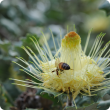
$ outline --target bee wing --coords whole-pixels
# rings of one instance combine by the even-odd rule
[[[56,68],[60,62],[60,61],[59,57],[58,59],[56,59],[55,64]]]

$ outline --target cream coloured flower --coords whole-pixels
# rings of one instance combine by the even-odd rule
[[[68,93],[66,94],[72,93],[73,99],[75,99],[79,93],[80,94],[92,96],[94,92],[105,88],[106,87],[101,87],[107,82],[105,76],[110,73],[110,72],[104,74],[103,70],[109,65],[109,59],[103,61],[99,59],[103,56],[105,57],[103,58],[109,58],[109,51],[110,53],[110,49],[105,55],[103,55],[104,53],[107,49],[110,43],[109,41],[101,50],[102,43],[102,39],[105,34],[100,34],[95,40],[88,56],[85,54],[87,49],[90,37],[90,31],[85,45],[84,51],[83,49],[82,51],[81,43],[81,39],[79,35],[75,32],[70,32],[62,39],[61,40],[61,47],[57,51],[56,46],[53,36],[53,42],[56,52],[57,53],[53,56],[49,46],[45,37],[44,35],[44,39],[45,47],[41,48],[35,38],[31,38],[31,39],[36,47],[42,60],[40,60],[32,50],[28,47],[27,48],[23,47],[23,48],[33,61],[33,66],[27,62],[22,58],[17,58],[26,64],[30,69],[28,69],[17,63],[17,64],[23,68],[25,72],[41,82],[42,83],[37,83],[33,81],[30,82],[30,83],[36,84],[39,86],[30,85],[26,84],[29,83],[29,82],[25,81],[21,81],[23,82],[27,82],[22,86],[25,86],[43,89],[47,91],[54,91],[59,93],[58,95],[62,94],[63,93]],[[64,70],[58,69],[58,75],[57,73],[57,69],[60,62],[66,63],[70,66],[70,70]],[[22,80],[17,80],[20,81]]]

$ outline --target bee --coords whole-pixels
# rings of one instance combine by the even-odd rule
[[[56,71],[57,76],[58,74],[58,72],[61,71],[66,70],[70,70],[70,67],[67,63],[61,62],[60,61],[58,58],[55,63],[55,65],[57,68],[58,69],[51,71],[54,72]],[[73,70],[72,68],[71,70]]]

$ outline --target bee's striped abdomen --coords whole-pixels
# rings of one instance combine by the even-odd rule
[[[70,68],[70,66],[66,63],[63,62],[59,63],[59,69],[62,70],[69,70]]]

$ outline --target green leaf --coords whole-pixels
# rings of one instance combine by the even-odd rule
[[[53,90],[50,90],[49,89],[42,91],[41,94],[44,93],[53,94],[55,96],[59,95],[60,93]]]
[[[0,107],[4,110],[9,110],[9,108],[11,105],[9,98],[7,95],[7,93],[4,87],[0,84]]]
[[[99,110],[107,110],[109,108],[110,104],[110,100],[106,100],[108,101],[100,101],[100,103],[98,105]]]
[[[92,104],[88,106],[84,107],[80,107],[77,109],[74,107],[68,107],[63,110],[98,110],[97,107],[98,103],[93,103],[95,104]]]
[[[110,15],[110,3],[107,1],[106,1],[98,8],[105,11],[106,11],[107,16]]]
[[[18,87],[12,84],[14,82],[11,80],[7,80],[3,85],[5,89],[7,92],[6,92],[10,97],[10,99],[11,97],[13,101],[19,96],[21,92],[18,88],[16,88]]]
[[[46,17],[49,18],[47,19],[51,21],[54,20],[62,22],[65,20],[65,15],[63,14],[64,13],[56,9],[50,9],[52,10],[48,10],[46,13]]]
[[[37,109],[27,108],[24,110],[43,110],[41,109]]]
[[[5,61],[0,59],[0,81],[4,82],[5,81],[8,79],[11,74],[10,70],[8,69],[10,69],[11,61]]]
[[[30,38],[33,38],[33,35],[35,39],[36,37],[36,39],[39,43],[39,37],[35,34],[30,34],[28,33],[25,38],[21,38],[22,44],[22,46],[26,47],[26,46],[30,47],[33,51],[33,53],[34,51],[36,55],[38,52],[35,46]],[[35,40],[34,38],[33,40]]]
[[[84,96],[81,98],[80,96],[78,97],[77,98],[75,101],[76,105],[78,105],[79,107],[83,106],[81,107],[86,106],[87,106],[91,104],[92,103],[94,103],[92,99],[90,99],[92,98],[88,96]],[[78,100],[78,103],[77,101]]]
[[[51,100],[53,103],[53,105],[60,105],[60,103],[57,97],[56,98],[52,95],[50,95],[47,93],[42,93],[40,96],[47,99]]]
[[[8,30],[14,34],[16,35],[21,33],[21,31],[19,27],[18,28],[17,24],[12,21],[8,19],[3,18],[2,20],[1,18],[1,25],[7,28],[7,30]],[[15,32],[15,30],[16,30],[16,31]]]
[[[8,54],[9,48],[11,45],[12,44],[8,41],[4,41],[4,42],[0,40],[0,47],[4,52]]]
[[[50,95],[51,94],[55,97],[56,97],[62,93],[60,93],[52,90],[46,89],[45,90],[41,92],[41,94],[46,93]]]

